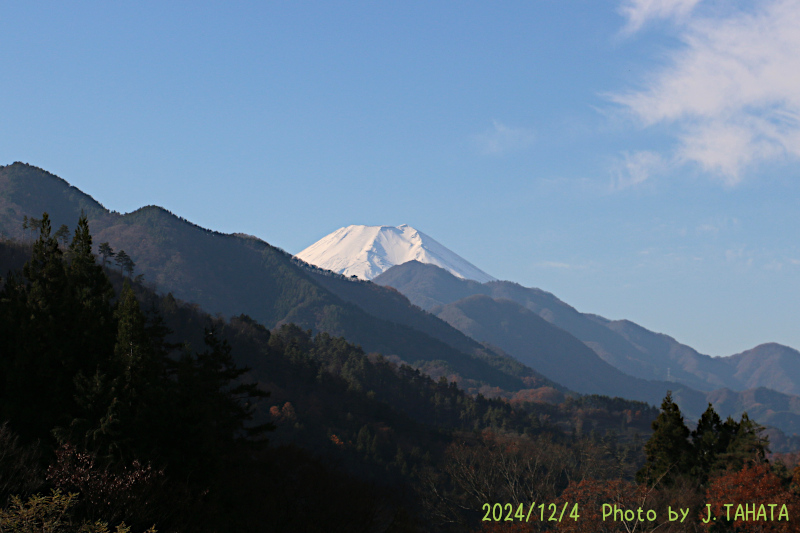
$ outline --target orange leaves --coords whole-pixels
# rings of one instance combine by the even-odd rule
[[[282,408],[275,405],[271,406],[269,412],[271,417],[273,421],[278,423],[288,421],[295,421],[297,418],[294,408],[290,402],[286,402]]]
[[[558,404],[563,402],[565,397],[563,393],[551,387],[543,387],[528,389],[523,389],[514,393],[511,399],[512,405],[520,405],[528,402]]]
[[[800,498],[782,486],[780,478],[770,471],[768,464],[745,465],[742,470],[735,472],[730,471],[712,480],[706,494],[707,502],[710,506],[712,515],[717,517],[717,522],[730,523],[738,527],[752,528],[753,531],[774,532],[793,532],[798,530],[798,518],[800,518]],[[714,524],[714,520],[705,525],[709,531]],[[783,515],[788,514],[789,520],[779,519]]]

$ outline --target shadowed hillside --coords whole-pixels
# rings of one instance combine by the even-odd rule
[[[471,337],[498,346],[523,363],[537,369],[550,378],[580,393],[589,394],[617,395],[656,404],[674,384],[662,382],[649,382],[626,375],[601,359],[589,348],[579,340],[563,330],[554,326],[533,312],[510,300],[494,299],[484,295],[474,295],[450,304],[433,308],[432,313]],[[704,408],[702,395],[698,395],[699,404],[692,407],[691,411]]]
[[[432,265],[411,262],[391,268],[374,279],[375,283],[396,288],[416,304],[429,310],[438,305],[448,304],[472,295],[479,294],[511,300],[534,312],[552,324],[568,332],[591,348],[605,361],[625,373],[642,379],[675,381],[698,390],[709,391],[723,387],[739,391],[756,387],[766,387],[788,394],[800,394],[800,352],[791,348],[772,343],[729,357],[712,357],[702,354],[666,335],[650,331],[628,320],[609,320],[599,316],[579,312],[550,293],[534,288],[527,288],[509,281],[499,281],[482,284],[472,281],[461,280]]]
[[[762,423],[775,426],[790,434],[797,431],[800,420],[799,397],[791,395],[800,380],[800,353],[788,347],[775,344],[762,345],[747,352],[726,358],[714,358],[701,354],[665,335],[652,332],[627,320],[611,321],[595,315],[580,313],[548,292],[505,281],[482,283],[460,279],[435,266],[412,261],[392,268],[374,279],[375,283],[393,287],[474,339],[496,345],[517,359],[570,388],[583,393],[613,390],[622,396],[653,402],[650,398],[671,389],[679,405],[691,417],[698,418],[710,400],[725,415],[740,416],[745,410]]]
[[[459,376],[475,386],[484,384],[512,391],[529,387],[519,377],[531,371],[514,374],[504,371],[496,358],[477,358],[410,326],[381,318],[339,297],[319,284],[318,280],[295,263],[289,254],[254,237],[222,234],[199,227],[159,207],[149,206],[125,215],[111,212],[60,178],[35,167],[19,163],[0,168],[0,227],[9,236],[22,240],[30,239],[31,232],[23,229],[24,217],[41,217],[45,211],[51,214],[52,227],[57,228],[62,224],[73,227],[82,210],[87,214],[96,245],[107,241],[115,251],[124,250],[135,263],[135,272],[159,290],[170,291],[178,298],[197,303],[205,310],[230,316],[244,313],[271,327],[290,321],[313,331],[324,331],[361,345],[366,350],[392,355],[410,363],[434,362],[447,373]]]

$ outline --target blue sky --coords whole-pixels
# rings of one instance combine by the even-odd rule
[[[411,224],[496,277],[548,290],[580,310],[616,319],[627,318],[712,355],[729,355],[771,340],[800,348],[800,30],[800,0],[765,0],[759,3],[705,0],[541,0],[522,2],[270,2],[4,3],[0,11],[0,165],[20,160],[52,171],[120,213],[154,203],[216,231],[250,233],[294,254],[343,225]]]

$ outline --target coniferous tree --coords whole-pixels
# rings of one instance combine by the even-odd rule
[[[70,260],[68,271],[71,287],[77,305],[75,309],[79,341],[89,373],[94,373],[99,362],[97,359],[100,354],[107,353],[113,345],[116,332],[111,301],[114,297],[114,290],[104,271],[96,262],[96,258],[92,252],[92,239],[89,229],[87,216],[82,215],[78,222],[69,250]]]
[[[255,385],[240,382],[246,369],[235,366],[230,346],[211,330],[206,336],[207,349],[201,353],[171,359],[172,346],[164,340],[169,333],[157,312],[143,313],[132,287],[126,282],[113,306],[114,292],[104,271],[92,253],[92,240],[85,215],[80,219],[66,254],[51,233],[49,215],[43,214],[40,233],[21,275],[11,275],[0,290],[0,418],[7,419],[25,442],[54,436],[97,458],[110,473],[137,460],[163,466],[179,480],[186,480],[186,491],[204,491],[220,482],[229,462],[243,460],[239,450],[272,428],[271,423],[248,428],[253,412],[252,401],[267,395]]]
[[[679,476],[684,476],[703,486],[710,479],[728,469],[738,470],[747,464],[757,464],[765,461],[769,441],[759,433],[764,429],[744,414],[738,423],[731,416],[723,422],[710,403],[699,420],[696,429],[691,432],[691,444],[687,439],[689,432],[678,409],[669,392],[661,407],[661,413],[653,423],[654,433],[645,446],[646,464],[637,474],[637,481],[655,482],[662,478],[667,484]]]
[[[754,421],[750,419],[747,413],[743,413],[740,421],[736,422],[730,417],[723,426],[730,436],[729,441],[719,460],[727,467],[731,467],[735,469],[741,469],[745,464],[765,462],[769,444],[768,438],[760,435],[764,428]]]
[[[106,262],[109,258],[113,258],[116,255],[109,243],[110,242],[104,242],[99,245],[99,252],[102,257],[102,266],[105,267]]]
[[[698,426],[692,433],[692,444],[694,463],[691,476],[704,485],[709,478],[728,469],[739,470],[748,463],[765,462],[768,440],[759,433],[764,429],[753,421],[744,413],[738,423],[731,416],[723,423],[710,404],[698,422]]]
[[[116,262],[119,267],[120,265],[120,274],[124,271],[128,271],[131,276],[135,265],[131,258],[129,256],[124,250],[120,250],[116,256]]]
[[[43,228],[43,219],[37,219],[31,216],[28,220],[28,227],[32,234],[37,231],[41,232]],[[50,227],[49,220],[48,221],[48,228]]]
[[[129,277],[133,277],[133,275],[135,268],[135,262],[129,257],[127,260],[125,266],[124,264],[124,268],[128,273]]]
[[[683,416],[678,405],[674,402],[670,390],[662,402],[660,414],[652,424],[653,434],[645,445],[646,462],[644,466],[637,474],[637,481],[652,483],[660,481],[667,484],[679,475],[688,473],[692,465],[692,450],[689,440],[690,432],[685,424]]]
[[[62,254],[57,242],[51,235],[49,216],[45,212],[41,221],[36,221],[41,233],[33,246],[31,257],[23,268],[22,277],[12,276],[6,283],[0,296],[3,302],[2,337],[1,379],[6,382],[0,388],[2,407],[0,414],[11,420],[25,437],[46,435],[59,419],[65,415],[74,403],[72,395],[72,381],[78,360],[69,340],[68,332],[72,324],[73,304]]]
[[[131,287],[126,281],[120,294],[115,315],[117,326],[117,334],[112,356],[108,366],[106,410],[97,427],[91,435],[96,451],[117,457],[123,457],[136,448],[136,440],[142,437],[136,434],[142,418],[145,414],[149,389],[157,389],[160,385],[160,363],[152,349],[146,329],[146,321]]]
[[[59,430],[57,435],[62,442],[78,442],[87,450],[109,461],[128,460],[134,457],[155,457],[153,434],[160,426],[156,411],[175,409],[163,390],[168,386],[162,352],[156,349],[144,315],[130,285],[125,281],[113,316],[116,327],[116,334],[104,360],[99,360],[92,374],[82,374],[76,377],[76,396],[80,412],[72,421],[69,427]]]
[[[691,434],[694,464],[691,475],[702,483],[706,481],[710,472],[716,468],[720,455],[727,449],[731,435],[726,431],[727,427],[723,423],[711,404],[709,403],[707,408],[699,420],[696,428]],[[729,417],[729,423],[733,421]]]
[[[238,443],[243,443],[249,438],[262,439],[265,433],[274,429],[274,424],[267,423],[251,427],[246,426],[253,416],[253,400],[269,397],[269,393],[263,391],[255,384],[241,383],[239,379],[249,369],[237,367],[231,355],[231,349],[227,342],[219,339],[215,330],[211,328],[205,335],[206,350],[193,356],[185,353],[173,367],[177,391],[177,402],[181,407],[182,420],[175,422],[183,428],[179,433],[184,445],[191,450],[184,454],[185,467],[192,470],[205,463],[209,466],[212,474],[221,467],[219,461],[231,452]],[[189,461],[200,461],[193,465]]]
[[[54,238],[58,241],[61,242],[62,246],[66,246],[69,235],[69,229],[66,224],[62,224],[59,228],[54,234]]]

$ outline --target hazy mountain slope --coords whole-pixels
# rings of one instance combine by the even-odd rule
[[[792,348],[775,343],[765,343],[750,350],[721,359],[735,370],[734,378],[748,388],[759,387],[765,387],[791,394],[800,394],[800,352]]]
[[[673,379],[687,384],[704,383],[715,388],[724,387],[740,391],[763,387],[787,394],[800,394],[800,352],[790,347],[774,343],[766,343],[741,353],[725,357],[712,357],[702,354],[666,335],[652,332],[627,320],[609,321],[600,317],[592,317],[598,320],[633,344],[655,365],[669,368]]]
[[[499,296],[513,301],[544,319],[555,329],[561,328],[590,347],[605,361],[626,374],[620,366],[637,369],[643,375],[667,375],[668,368],[673,381],[653,380],[670,389],[684,412],[691,417],[699,416],[709,401],[714,402],[721,414],[739,416],[745,409],[762,423],[774,425],[789,433],[795,432],[800,415],[796,407],[800,398],[791,395],[793,384],[800,375],[795,369],[798,353],[790,348],[777,345],[763,345],[747,352],[726,358],[713,358],[701,354],[665,335],[657,334],[628,321],[610,321],[598,316],[580,313],[551,294],[537,289],[528,289],[511,282],[480,283],[460,280],[435,266],[412,262],[394,267],[375,279],[376,283],[394,287],[407,295],[412,302],[428,306],[441,317],[474,338],[495,344],[552,379],[560,380],[547,372],[547,354],[542,362],[535,359],[547,336],[541,332],[526,338],[526,330],[536,331],[531,324],[521,325],[523,312],[518,309],[506,317],[500,308],[464,311],[461,307],[466,302],[473,306]],[[636,374],[621,381],[617,394],[639,399],[642,390],[625,390],[639,381]],[[562,378],[562,383],[578,391],[585,391],[581,376]],[[563,354],[563,341],[549,344],[545,353]],[[784,380],[783,391],[755,389],[765,383],[780,385],[779,377]],[[583,365],[574,362],[567,368],[578,374]],[[578,349],[574,343],[567,357],[577,357]],[[732,383],[731,387],[722,391],[719,383]]]
[[[394,287],[407,296],[412,302],[426,309],[452,302],[473,294],[480,294],[513,300],[576,337],[590,347],[605,361],[627,374],[644,379],[676,381],[699,390],[708,391],[723,387],[739,391],[755,387],[766,387],[788,394],[800,393],[800,355],[795,349],[775,344],[762,346],[736,356],[717,358],[702,354],[666,335],[650,331],[628,320],[610,320],[594,315],[581,313],[548,292],[506,281],[496,281],[482,284],[472,281],[463,281],[434,266],[412,262],[394,267],[376,278],[375,283]]]
[[[485,294],[483,284],[473,280],[463,280],[434,265],[426,264],[414,260],[390,268],[372,280],[376,284],[395,288],[408,298],[410,302],[425,310],[429,310],[436,306],[450,303],[475,294]]]
[[[665,379],[666,369],[662,377],[652,366],[645,363],[641,353],[632,345],[619,335],[579,312],[550,293],[537,289],[524,287],[513,282],[497,281],[482,284],[472,281],[459,280],[445,271],[432,265],[423,265],[417,262],[410,262],[392,268],[374,279],[375,283],[394,287],[409,298],[411,302],[425,309],[430,309],[436,306],[450,303],[474,294],[482,294],[495,298],[505,298],[516,302],[536,313],[549,322],[573,335],[594,349],[602,359],[628,374],[645,379]]]
[[[746,411],[750,417],[760,423],[777,427],[787,434],[800,434],[800,397],[787,395],[762,387],[737,392],[725,388],[714,391],[708,394],[708,401],[714,404],[716,411],[738,418]]]
[[[347,276],[355,276],[362,279],[371,279],[393,266],[416,260],[424,263],[437,265],[459,278],[477,280],[481,282],[490,281],[495,279],[425,234],[405,224],[397,227],[353,225],[341,228],[323,238],[297,254],[298,258],[310,264]]]
[[[293,322],[316,331],[325,331],[362,345],[367,350],[396,355],[409,362],[439,360],[446,361],[454,371],[465,377],[510,390],[526,387],[522,381],[421,332],[404,325],[382,320],[343,300],[313,281],[308,273],[294,263],[290,255],[256,238],[222,234],[204,229],[178,217],[159,207],[146,207],[126,215],[107,212],[102,206],[61,179],[37,168],[17,163],[0,168],[0,198],[3,216],[1,229],[12,235],[23,237],[22,216],[41,217],[42,212],[54,213],[54,227],[66,222],[73,230],[82,208],[88,213],[95,244],[108,241],[115,250],[124,249],[136,263],[136,274],[143,274],[146,280],[184,300],[195,302],[210,312],[228,315],[244,313],[271,327],[282,322]]]
[[[578,392],[623,397],[658,404],[673,384],[641,380],[627,375],[599,358],[596,353],[579,340],[565,331],[551,324],[533,312],[510,300],[496,299],[483,295],[474,295],[450,304],[433,308],[431,312],[476,340],[484,341],[499,347],[525,364],[541,372],[548,377]]]
[[[728,387],[738,390],[749,388],[735,380],[732,369],[720,359],[701,354],[692,348],[678,342],[670,336],[650,331],[628,320],[611,321],[594,315],[586,315],[622,337],[638,349],[640,360],[644,361],[662,373],[668,372],[671,379],[707,390],[722,387]]]
[[[698,418],[708,403],[712,402],[723,417],[729,416],[740,417],[745,410],[758,422],[776,427],[789,434],[800,432],[800,396],[792,396],[761,387],[738,391],[721,389],[705,393],[675,382],[650,381],[632,377],[607,364],[582,342],[546,321],[531,311],[510,300],[494,299],[484,295],[474,295],[447,305],[434,308],[433,313],[472,337],[501,347],[508,353],[553,379],[579,392],[621,396],[657,404],[670,389],[684,413],[691,418]]]
[[[524,378],[529,387],[549,386],[564,391],[568,390],[562,385],[554,382],[499,350],[486,347],[463,333],[446,322],[410,303],[408,299],[397,290],[372,283],[355,283],[337,276],[319,274],[311,272],[311,277],[320,285],[347,302],[353,303],[372,315],[381,319],[404,325],[426,334],[464,353],[474,355],[489,362],[493,365],[504,369],[513,375]]]

